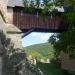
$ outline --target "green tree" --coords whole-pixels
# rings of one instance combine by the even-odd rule
[[[40,0],[35,0],[35,4],[37,9],[39,8],[41,3],[40,4]]]
[[[30,3],[30,7],[34,8],[35,7],[34,0],[31,0]]]
[[[42,11],[42,14],[44,14],[48,12],[50,12],[55,9],[52,7],[54,6],[54,2],[53,2],[50,0],[23,0],[23,3],[25,7],[29,7],[33,8],[34,6],[34,9],[43,9],[45,11],[40,10]],[[43,6],[40,5],[44,4],[43,5]],[[33,9],[32,8],[32,10],[33,10]]]
[[[28,0],[23,0],[23,5],[26,7],[28,7]]]
[[[75,57],[75,28],[73,27],[70,28],[65,32],[58,34],[57,36],[53,35],[49,40],[49,43],[50,41],[53,45],[56,52],[56,56],[59,56],[60,52],[62,51],[69,54],[70,56]],[[53,40],[53,41],[52,42],[52,40]]]
[[[48,43],[49,42],[52,44],[54,44],[58,38],[57,39],[57,35],[59,34],[55,33],[48,39]]]
[[[44,5],[43,9],[49,11],[56,9],[52,7],[55,7],[53,6],[57,7],[58,6],[59,7],[64,6],[62,7],[67,7],[69,10],[74,11],[75,11],[75,0],[23,0],[23,3],[25,7],[29,5],[29,3],[33,6],[35,4],[36,7],[39,8],[40,8],[40,5],[43,4]],[[66,10],[67,10],[67,9],[66,8]],[[33,3],[33,2],[34,2],[34,3]]]
[[[29,54],[30,56],[31,54],[32,58],[37,58],[38,60],[42,58],[44,58],[39,52],[33,51]]]

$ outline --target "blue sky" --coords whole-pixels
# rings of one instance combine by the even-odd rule
[[[22,39],[22,46],[24,47],[36,44],[48,42],[49,37],[54,33],[43,33],[39,32],[41,33],[33,32],[32,33]]]

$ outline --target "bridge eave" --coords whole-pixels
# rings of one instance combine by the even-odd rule
[[[30,29],[21,29],[23,33],[25,33],[31,30],[33,30],[30,32],[47,32],[56,33],[60,33],[64,31],[66,31],[66,29],[47,29],[35,28],[37,29],[32,28]]]

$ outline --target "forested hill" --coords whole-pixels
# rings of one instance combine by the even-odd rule
[[[51,44],[49,43],[41,43],[43,44],[38,44],[29,46],[24,48],[25,52],[32,55],[36,56],[40,58],[53,58],[54,56],[54,50]]]

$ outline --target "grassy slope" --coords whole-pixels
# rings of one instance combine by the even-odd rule
[[[44,44],[40,44],[29,46],[23,49],[28,53],[32,53],[31,52],[35,51],[41,54],[41,56],[45,57],[49,55],[47,54],[52,54],[49,56],[54,56],[53,53],[54,51],[52,45],[49,43],[42,43]],[[61,69],[58,67],[59,66],[51,63],[51,64],[42,63],[38,63],[37,66],[43,71],[45,75],[62,75]]]
[[[54,57],[54,51],[52,45],[49,43],[41,43],[43,44],[38,44],[26,47],[25,50],[28,54],[32,52],[38,52],[42,57],[46,57],[47,59],[47,57],[52,58]]]
[[[60,69],[58,65],[54,64],[50,63],[52,64],[44,63],[38,63],[37,66],[42,70],[45,75],[63,75],[62,70]]]

